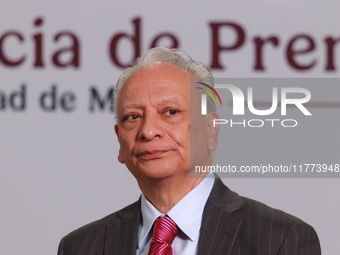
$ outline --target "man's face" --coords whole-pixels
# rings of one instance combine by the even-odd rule
[[[211,157],[210,152],[216,144],[217,133],[211,132],[211,123],[207,123],[209,117],[200,115],[200,96],[190,98],[190,84],[191,74],[171,64],[159,64],[151,68],[140,68],[128,79],[122,88],[118,100],[118,119],[115,129],[120,145],[118,160],[126,165],[133,175],[139,180],[146,178],[152,178],[159,179],[182,175],[187,177],[190,173],[190,164],[203,165],[211,163]],[[191,108],[195,113],[195,117],[190,117]],[[190,132],[192,137],[194,142],[190,143]],[[190,151],[190,145],[196,149]],[[215,137],[211,138],[212,133]]]

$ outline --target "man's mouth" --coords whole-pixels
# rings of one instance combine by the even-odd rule
[[[165,155],[169,150],[146,150],[148,151],[144,151],[138,154],[138,157],[144,160],[148,160],[157,159],[164,157]]]

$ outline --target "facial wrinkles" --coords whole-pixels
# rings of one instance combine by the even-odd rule
[[[147,92],[147,99],[143,115],[147,122],[151,120],[147,118],[159,118],[157,125],[160,125],[156,128],[161,128],[164,133],[164,137],[160,137],[162,138],[161,144],[167,143],[167,147],[177,150],[183,147],[182,141],[180,136],[183,131],[184,125],[177,125],[180,123],[166,122],[162,117],[163,111],[165,107],[174,108],[178,109],[182,112],[179,114],[185,114],[186,109],[184,109],[184,102],[178,102],[178,96],[174,96],[170,95],[162,94],[163,88],[170,86],[176,88],[174,83],[165,79],[161,79],[154,82],[149,83],[146,90]],[[184,100],[183,96],[179,95],[180,100]],[[161,131],[156,129],[156,132]],[[183,118],[180,119],[183,121]],[[182,156],[180,152],[180,156]],[[152,115],[155,114],[155,116]]]
[[[158,106],[157,100],[154,100],[154,96],[152,94],[152,89],[148,86],[145,91],[147,94],[142,101],[141,106],[142,111],[141,112],[141,118],[138,124],[140,125],[136,128],[135,145],[133,151],[134,151],[134,155],[138,156],[145,148],[158,149],[163,149],[159,148],[160,144],[154,145],[156,139],[162,138],[163,134],[163,123],[159,119]],[[146,147],[145,144],[150,144]],[[158,122],[155,125],[154,122]]]
[[[154,74],[144,70],[128,81],[125,85],[126,87],[121,90],[122,107],[129,107],[136,107],[136,112],[141,113],[142,119],[136,121],[136,126],[130,130],[124,130],[123,138],[125,141],[125,148],[129,150],[129,154],[135,152],[139,149],[144,150],[140,139],[138,141],[138,132],[140,132],[143,118],[156,117],[160,119],[150,121],[157,121],[157,125],[164,130],[164,137],[160,140],[154,140],[160,144],[154,146],[149,148],[155,148],[164,146],[174,150],[183,161],[186,161],[188,149],[190,144],[190,97],[189,93],[190,77],[189,75],[162,71]],[[163,115],[165,107],[178,109],[181,111],[179,116],[174,118],[174,121],[171,121],[172,118],[167,119],[167,116]],[[125,108],[121,111],[123,115],[130,111]],[[131,113],[135,110],[131,108]]]
[[[158,90],[160,90],[162,86],[158,84],[161,82],[155,81],[155,82],[149,83],[140,88],[139,89],[136,85],[130,86],[132,85],[128,85],[127,89],[124,92],[124,96],[127,97],[124,101],[123,105],[125,106],[121,107],[127,109],[132,109],[136,108],[143,109],[150,106],[156,108],[158,99],[159,99]],[[148,101],[144,100],[148,98]]]

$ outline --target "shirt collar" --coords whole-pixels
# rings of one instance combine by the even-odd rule
[[[177,203],[167,214],[171,218],[172,218],[177,225],[185,235],[186,235],[193,241],[199,236],[199,232],[201,225],[203,211],[205,205],[213,186],[215,177],[212,175],[208,175],[205,179]],[[155,220],[160,216],[164,216],[164,214],[160,213],[145,197],[142,193],[141,200],[141,205],[142,221],[139,236],[139,244],[142,243],[147,236],[151,229]]]

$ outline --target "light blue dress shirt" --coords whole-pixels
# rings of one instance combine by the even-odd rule
[[[204,180],[184,197],[166,214],[176,223],[180,230],[173,242],[172,247],[174,255],[181,255],[186,254],[193,255],[197,253],[197,248],[202,218],[204,207],[214,184],[215,175],[209,175]],[[142,193],[141,200],[141,211],[142,215],[139,229],[137,255],[147,255],[149,250],[152,237],[152,227],[155,220],[159,217],[165,215],[160,212],[147,200]]]

